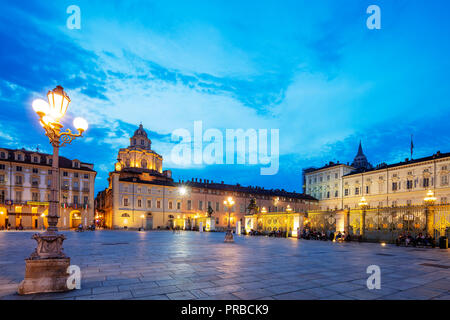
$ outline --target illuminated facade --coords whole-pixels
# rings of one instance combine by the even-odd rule
[[[368,163],[364,156],[360,145],[355,161],[350,165],[331,163],[321,168],[304,170],[304,192],[318,198],[320,210],[338,210],[358,208],[362,197],[366,200],[369,207],[373,208],[382,207],[423,205],[425,196],[428,190],[432,190],[437,199],[437,203],[447,204],[450,198],[450,153],[442,153],[438,152],[434,155],[418,159],[405,159],[405,161],[393,164],[383,164],[373,167]]]
[[[204,179],[195,179],[175,182],[172,178],[172,173],[168,170],[162,171],[162,157],[151,149],[151,142],[141,124],[130,139],[130,146],[119,150],[118,159],[115,165],[115,170],[109,174],[109,185],[107,189],[98,193],[96,200],[97,218],[104,221],[106,227],[115,229],[128,228],[161,229],[175,227],[186,229],[198,228],[200,224],[207,229],[224,230],[228,224],[228,209],[222,202],[231,195],[235,202],[230,215],[230,223],[233,228],[239,221],[244,228],[244,217],[251,199],[255,199],[257,206],[271,212],[285,212],[287,208],[295,212],[305,213],[309,209],[317,209],[317,200],[310,196],[282,190],[270,190],[258,187],[245,187],[238,184],[234,185],[225,184],[223,181],[219,183]]]
[[[7,228],[9,224],[11,229],[15,229],[21,226],[25,229],[40,229],[47,226],[46,215],[47,217],[50,196],[52,155],[20,149],[15,150],[11,149],[0,148],[0,229]],[[93,164],[85,163],[76,159],[72,160],[59,156],[60,176],[60,218],[57,226],[61,229],[67,229],[78,226],[79,224],[88,225],[92,224],[94,219],[94,186],[96,173],[93,169]]]

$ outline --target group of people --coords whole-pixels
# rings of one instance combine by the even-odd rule
[[[409,233],[405,234],[406,233],[401,233],[396,240],[396,245],[398,246],[402,245],[409,246],[409,245],[414,246],[414,247],[419,245],[426,246],[430,246],[434,248],[436,244],[434,238],[430,235],[428,234],[424,235],[421,233],[414,237]]]
[[[11,225],[9,222],[8,224],[5,228],[5,226],[1,226],[0,229],[1,230],[11,230],[12,228],[11,229]],[[16,231],[17,230],[24,230],[23,226],[20,224],[14,227]]]
[[[299,238],[307,240],[320,240],[325,241],[334,239],[334,233],[330,231],[327,231],[327,233],[313,229],[304,228],[300,234],[299,233]]]
[[[82,232],[86,230],[89,231],[95,231],[96,227],[94,224],[92,224],[88,226],[84,227],[83,224],[80,223],[76,229],[74,230],[77,232]]]

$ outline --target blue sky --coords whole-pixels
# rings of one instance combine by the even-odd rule
[[[164,156],[164,169],[172,169],[175,180],[196,177],[245,185],[255,185],[301,191],[301,168],[322,165],[331,160],[352,161],[360,139],[371,164],[398,162],[409,156],[410,134],[414,135],[414,157],[427,156],[437,151],[450,152],[450,137],[448,133],[450,90],[449,86],[450,26],[448,1],[360,1],[116,1],[29,1],[25,4],[15,1],[3,0],[1,4],[0,28],[0,147],[35,149],[38,144],[41,151],[50,152],[50,146],[31,108],[32,99],[45,96],[46,91],[61,83],[72,100],[65,124],[69,126],[74,116],[84,116],[91,125],[84,138],[61,150],[62,155],[94,163],[98,174],[96,184],[97,192],[105,187],[119,148],[127,146],[129,137],[141,121],[151,136],[153,149]],[[179,167],[170,162],[171,132],[178,128],[192,129],[195,120],[202,120],[204,128],[280,129],[280,170],[276,176],[260,176],[260,165],[219,165]],[[71,30],[66,27],[67,6],[77,4],[81,10],[81,30]],[[381,8],[381,30],[368,30],[366,8],[374,3]]]

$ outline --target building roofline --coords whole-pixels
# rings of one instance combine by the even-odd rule
[[[344,177],[365,173],[370,173],[387,169],[400,167],[402,166],[406,166],[423,162],[430,161],[438,159],[442,159],[450,157],[450,153],[440,153],[439,151],[431,156],[429,156],[420,158],[401,162],[396,163],[387,165],[378,166],[371,169],[363,169],[355,170],[343,176],[346,176]]]

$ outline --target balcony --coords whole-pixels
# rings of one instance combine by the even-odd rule
[[[32,182],[31,187],[34,188],[38,188],[39,186],[39,182]]]
[[[23,186],[23,182],[21,181],[16,181],[15,184],[15,186]]]

